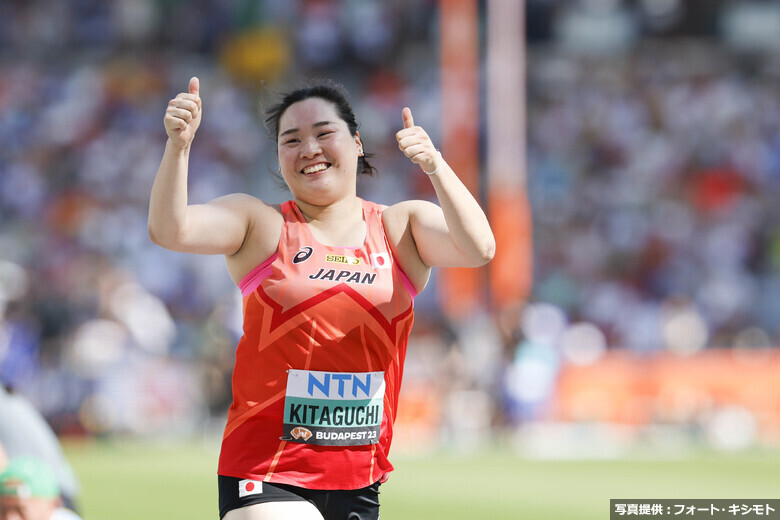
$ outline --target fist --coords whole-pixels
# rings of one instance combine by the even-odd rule
[[[411,110],[406,106],[402,112],[402,117],[404,128],[396,133],[396,138],[400,149],[413,163],[417,164],[426,172],[432,172],[437,169],[441,160],[441,156],[434,146],[430,138],[423,128],[419,126],[415,126]]]
[[[192,77],[189,83],[188,92],[179,94],[168,103],[164,119],[165,128],[171,142],[178,147],[184,148],[190,145],[200,124],[202,103],[199,94],[199,81],[197,77]]]

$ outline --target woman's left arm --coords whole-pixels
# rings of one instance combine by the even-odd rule
[[[397,205],[396,210],[408,216],[409,227],[420,258],[426,266],[474,267],[483,265],[493,258],[495,251],[495,240],[486,215],[476,200],[435,148],[431,140],[423,128],[415,125],[409,108],[404,108],[402,114],[404,128],[396,134],[400,150],[413,162],[419,165],[429,175],[437,195],[440,207],[425,201],[408,201]]]

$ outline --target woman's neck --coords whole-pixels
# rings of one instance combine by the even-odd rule
[[[310,231],[315,239],[322,244],[334,247],[359,247],[365,242],[366,234],[366,223],[364,222],[361,199],[354,197],[324,207],[316,206],[295,200],[307,223]]]
[[[308,203],[296,198],[295,202],[308,223],[316,222],[328,225],[333,224],[337,225],[354,220],[358,214],[362,217],[362,202],[357,196],[352,196],[324,206],[320,206]]]

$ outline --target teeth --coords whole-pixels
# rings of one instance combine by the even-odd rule
[[[304,174],[309,174],[325,170],[328,166],[327,164],[322,163],[304,168],[303,171]]]

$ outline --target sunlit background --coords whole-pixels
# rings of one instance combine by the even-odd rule
[[[162,119],[167,101],[198,75],[205,109],[190,161],[190,202],[202,202],[237,190],[277,203],[290,196],[274,179],[275,145],[263,128],[262,107],[305,78],[326,76],[343,83],[351,94],[363,142],[380,174],[359,182],[360,196],[384,204],[434,196],[428,179],[397,150],[402,106],[412,106],[416,123],[424,127],[489,211],[500,242],[495,266],[472,272],[438,272],[417,302],[393,453],[419,456],[441,450],[463,452],[496,446],[528,459],[612,459],[643,449],[660,458],[679,456],[699,446],[730,453],[780,446],[780,61],[780,3],[760,0],[402,0],[390,2],[359,0],[7,0],[0,2],[0,381],[31,401],[63,439],[204,439],[217,444],[226,418],[235,345],[241,333],[241,297],[219,258],[172,253],[150,243],[146,226],[148,197],[166,139]]]

